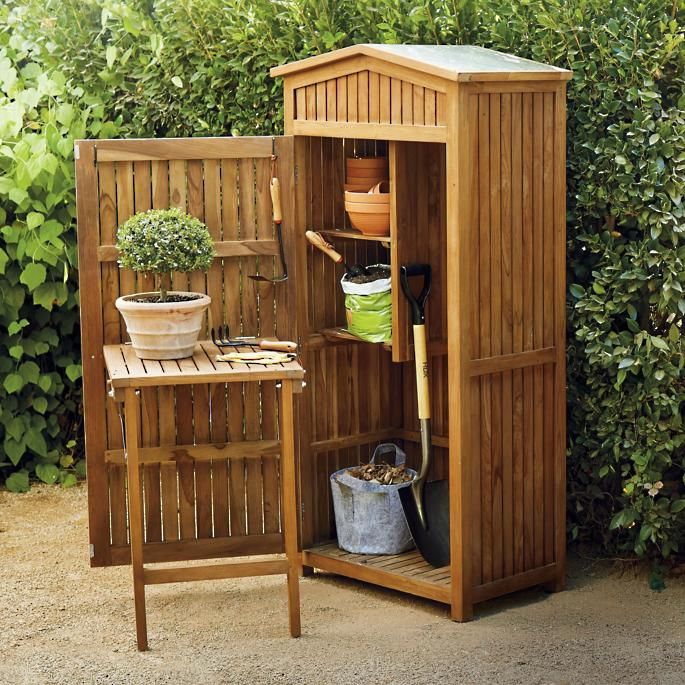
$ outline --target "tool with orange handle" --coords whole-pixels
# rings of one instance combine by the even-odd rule
[[[305,233],[307,240],[330,258],[337,264],[343,264],[349,276],[367,275],[367,268],[361,265],[354,265],[350,267],[344,260],[343,256],[335,250],[333,246],[325,240],[321,234],[310,230]]]

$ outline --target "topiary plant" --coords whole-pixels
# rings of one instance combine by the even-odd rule
[[[160,301],[167,302],[167,293],[171,286],[171,273],[176,272],[207,271],[212,264],[215,254],[212,238],[205,224],[176,208],[151,210],[134,215],[119,227],[117,233],[117,244],[120,266],[159,276]]]

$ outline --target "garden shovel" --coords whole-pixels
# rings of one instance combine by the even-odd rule
[[[414,349],[418,406],[421,440],[421,464],[419,472],[410,486],[398,490],[409,529],[416,545],[428,563],[436,567],[442,567],[450,564],[449,523],[449,492],[447,480],[427,482],[432,456],[430,401],[424,308],[431,286],[431,268],[429,264],[403,265],[400,270],[400,281],[403,292],[409,302],[413,327]],[[423,286],[418,298],[413,294],[409,282],[409,278],[423,275]]]

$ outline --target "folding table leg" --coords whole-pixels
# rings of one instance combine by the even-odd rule
[[[139,462],[138,428],[139,418],[139,399],[135,388],[127,388],[124,397],[127,472],[128,480],[129,531],[130,539],[134,594],[137,646],[139,651],[144,651],[148,649],[145,602],[145,586],[143,576],[143,529],[142,496]]]
[[[287,575],[289,619],[291,637],[300,637],[301,631],[299,589],[300,558],[298,547],[298,510],[296,490],[293,397],[293,381],[285,380],[281,382],[280,404],[279,409],[281,452],[280,464],[283,514],[282,521],[285,551],[288,562],[288,571]]]

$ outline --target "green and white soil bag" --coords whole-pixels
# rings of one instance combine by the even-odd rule
[[[383,278],[367,283],[358,283],[350,282],[345,274],[341,280],[341,284],[345,297],[345,305],[348,330],[361,339],[369,342],[378,343],[390,341],[392,336],[392,311],[391,278]],[[387,265],[372,265],[382,267],[390,269]]]
[[[408,527],[398,492],[400,488],[411,486],[412,481],[391,485],[385,485],[362,480],[349,474],[347,467],[331,474],[330,479],[339,548],[352,553],[371,554],[399,554],[414,547],[414,542]],[[384,443],[377,446],[370,463],[387,454],[383,460],[398,465],[405,463],[406,454],[397,446],[391,443]],[[407,468],[407,473],[414,478],[416,474],[414,470]]]

